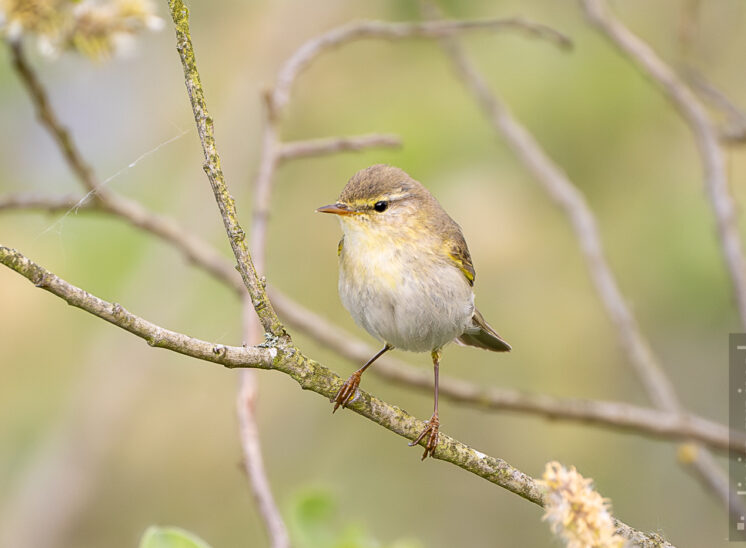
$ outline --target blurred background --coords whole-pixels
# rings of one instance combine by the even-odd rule
[[[445,351],[442,374],[480,383],[554,395],[648,403],[595,293],[568,222],[487,123],[436,42],[412,39],[404,42],[361,41],[324,55],[299,79],[280,130],[284,140],[378,132],[399,134],[404,148],[293,161],[277,171],[269,234],[267,279],[302,304],[374,344],[343,309],[336,292],[338,223],[313,209],[334,200],[351,174],[373,163],[392,163],[424,183],[462,226],[478,273],[475,289],[480,310],[515,349],[506,356],[453,346]],[[35,516],[27,536],[46,547],[130,547],[152,523],[184,526],[217,547],[267,544],[242,468],[234,407],[238,372],[160,350],[32,286],[13,271],[0,268],[0,510],[6,520]],[[727,334],[740,330],[691,133],[662,95],[585,22],[577,3],[548,0],[490,2],[441,2],[447,15],[460,18],[523,16],[551,25],[571,37],[576,47],[569,53],[513,32],[469,34],[462,41],[493,87],[581,189],[596,214],[609,259],[623,291],[685,405],[693,412],[727,423]],[[471,474],[438,461],[419,462],[421,449],[348,411],[332,415],[330,404],[279,373],[259,372],[258,417],[269,480],[299,546],[558,546],[537,507]],[[207,180],[165,2],[157,4],[166,28],[139,36],[133,54],[101,64],[68,53],[55,60],[31,56],[58,112],[102,180],[121,171],[107,186],[169,215],[231,255]],[[676,461],[676,444],[602,429],[520,415],[465,409],[446,400],[441,403],[442,431],[537,477],[552,459],[578,467],[613,504],[615,515],[640,530],[657,531],[683,546],[726,546],[727,513]],[[240,305],[232,292],[183,261],[177,251],[116,219],[73,211],[68,214],[2,213],[0,240],[72,283],[165,327],[229,345],[242,342]],[[418,20],[416,1],[325,0],[191,2],[193,39],[226,176],[245,227],[248,223],[262,127],[261,93],[283,62],[304,40],[356,19]],[[746,8],[740,1],[630,0],[611,4],[616,13],[674,67],[693,67],[740,105],[746,106],[744,67]],[[32,106],[10,64],[7,48],[0,48],[0,192],[35,191],[46,195],[83,194],[48,135],[36,122]],[[366,390],[426,420],[431,413],[431,395],[392,385],[371,374],[362,383]],[[724,149],[733,194],[746,204],[746,152],[734,144]],[[294,333],[299,348],[345,377],[356,367],[312,340]],[[49,508],[28,496],[63,475]],[[430,371],[429,356],[400,353],[396,356]],[[181,135],[129,168],[136,158]]]

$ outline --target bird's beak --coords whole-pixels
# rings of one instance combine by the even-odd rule
[[[355,213],[353,209],[346,204],[341,203],[337,203],[319,207],[315,212],[329,213],[339,215],[351,215]]]

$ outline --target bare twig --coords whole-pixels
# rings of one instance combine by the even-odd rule
[[[695,92],[697,92],[701,97],[723,113],[725,120],[724,124],[720,131],[721,139],[727,142],[735,142],[740,143],[746,141],[746,113],[738,106],[724,93],[710,82],[705,79],[703,75],[692,69],[685,70],[685,77]]]
[[[266,528],[273,548],[284,548],[290,546],[288,532],[275,502],[267,476],[262,455],[259,432],[255,417],[255,412],[257,388],[255,371],[248,369],[241,371],[237,401],[237,413],[239,421],[241,443],[244,456],[244,465],[254,497],[257,502],[258,509]],[[254,317],[253,309],[248,308]]]
[[[571,41],[564,35],[548,26],[518,18],[464,21],[436,21],[413,23],[398,23],[379,21],[364,21],[348,24],[329,31],[306,42],[288,59],[279,72],[274,91],[270,98],[270,109],[273,116],[277,117],[289,100],[293,85],[296,79],[321,53],[352,41],[373,38],[391,40],[414,38],[438,38],[475,30],[518,30],[539,38],[548,40],[563,48],[571,48]]]
[[[273,548],[288,548],[290,544],[288,532],[279,510],[274,500],[263,461],[258,427],[256,421],[255,405],[258,389],[258,381],[254,371],[248,371],[240,376],[237,403],[241,428],[241,437],[245,465],[255,499]],[[277,164],[276,152],[279,144],[276,128],[271,118],[265,124],[258,175],[254,184],[254,206],[250,244],[250,249],[256,270],[261,274],[265,271],[266,255],[266,237],[272,181]],[[252,303],[244,297],[243,302],[244,332],[248,344],[256,344],[262,340],[262,329],[252,309]]]
[[[681,414],[683,410],[673,387],[651,350],[627,304],[606,259],[595,219],[582,194],[572,183],[562,169],[549,158],[535,139],[513,116],[507,107],[489,87],[483,77],[473,65],[456,39],[444,38],[440,42],[451,58],[462,80],[475,96],[495,130],[503,136],[513,151],[569,217],[599,295],[616,327],[622,346],[627,352],[629,358],[650,399],[658,407],[673,414]],[[705,473],[713,475],[719,474],[719,470],[708,467],[705,461],[700,460],[695,463]],[[429,3],[424,6],[429,15],[437,14],[437,9]]]
[[[77,207],[82,198],[78,198],[71,196],[48,197],[35,193],[19,193],[0,196],[0,211],[13,210],[42,210],[50,213],[65,212]],[[78,209],[97,209],[92,202],[86,201],[80,205]]]
[[[647,44],[629,30],[608,11],[603,0],[580,0],[590,22],[663,91],[692,131],[703,166],[704,184],[709,196],[715,214],[719,237],[726,264],[730,274],[742,325],[746,327],[746,261],[737,225],[736,208],[729,190],[723,157],[714,128],[705,110],[694,95],[669,66],[665,64]],[[698,450],[699,457],[691,462],[697,473],[727,507],[738,518],[746,512],[746,507],[740,504],[734,507],[729,500],[727,482],[722,471],[703,447]],[[667,404],[660,402],[661,407],[670,411],[681,412],[681,406],[676,400]]]
[[[595,218],[581,193],[572,183],[562,169],[550,159],[532,135],[517,121],[508,108],[489,87],[484,78],[465,54],[459,43],[452,39],[445,39],[440,42],[451,58],[461,80],[474,95],[489,121],[496,131],[505,138],[507,144],[554,201],[562,208],[570,220],[593,281],[600,297],[616,327],[621,346],[627,353],[629,358],[652,401],[667,408],[678,405],[674,390],[652,353],[626,303],[613,273],[606,259]]]
[[[335,137],[282,143],[276,153],[277,161],[281,162],[297,158],[314,157],[351,151],[360,151],[368,148],[379,147],[396,148],[401,146],[401,140],[395,135],[372,134],[352,137]]]
[[[724,501],[731,515],[738,520],[744,515],[744,508],[740,501],[740,497],[736,496],[731,497],[729,492],[732,488],[726,476],[719,472],[718,464],[710,453],[695,443],[686,443],[680,445],[677,452],[679,463],[690,471],[706,490],[714,494],[718,500]]]
[[[78,176],[85,188],[99,198],[103,189],[99,189],[91,167],[86,163],[66,128],[60,122],[52,109],[45,90],[26,59],[20,41],[9,42],[13,66],[27,89],[35,107],[37,115],[43,126],[47,128],[56,142],[71,170]]]
[[[60,297],[69,303],[147,340],[150,344],[204,360],[223,364],[227,367],[242,367],[272,369],[287,374],[299,383],[302,388],[331,399],[344,381],[324,366],[306,357],[294,346],[283,339],[278,338],[263,347],[233,347],[202,341],[165,329],[129,313],[119,306],[105,301],[72,285],[31,261],[17,251],[0,245],[0,262],[30,280],[36,285]],[[540,506],[544,505],[544,490],[537,481],[499,458],[488,456],[442,433],[441,438],[433,456],[473,473]],[[348,408],[393,432],[411,440],[415,439],[426,423],[391,405],[361,390],[356,398],[349,403]],[[656,534],[640,532],[620,522],[617,526],[623,535],[641,546],[671,546]]]
[[[724,257],[732,282],[742,326],[746,326],[746,261],[737,225],[736,208],[729,190],[723,157],[716,133],[705,110],[696,97],[669,66],[665,64],[649,46],[629,30],[609,12],[603,0],[582,0],[582,5],[590,22],[663,91],[664,95],[676,108],[693,133],[703,167],[704,184],[709,196],[716,219],[717,228]]]

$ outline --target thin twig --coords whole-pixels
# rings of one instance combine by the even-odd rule
[[[679,406],[672,386],[653,355],[625,301],[614,275],[606,259],[595,218],[581,193],[569,179],[562,169],[551,160],[532,135],[518,121],[503,102],[489,87],[486,81],[466,55],[458,42],[453,39],[443,39],[441,43],[453,62],[460,79],[473,94],[496,132],[504,137],[508,145],[529,171],[567,215],[578,240],[591,276],[600,297],[617,329],[620,345],[627,353],[651,400],[668,408]]]
[[[726,169],[716,133],[705,110],[696,97],[669,66],[660,59],[650,46],[629,30],[609,12],[603,0],[582,0],[582,5],[589,21],[663,91],[664,95],[674,106],[693,133],[703,168],[704,185],[709,196],[716,219],[718,233],[727,268],[730,274],[742,326],[746,327],[746,261],[737,225],[736,208],[728,187]]]
[[[519,18],[496,19],[461,21],[435,21],[412,23],[402,23],[379,21],[364,21],[352,23],[333,29],[306,42],[288,59],[279,72],[275,87],[270,99],[271,111],[276,118],[287,104],[296,78],[322,53],[352,41],[371,38],[393,40],[416,38],[438,38],[476,30],[498,30],[509,29],[527,33],[535,37],[551,41],[559,47],[569,48],[572,44],[569,38],[548,26]]]
[[[723,113],[725,120],[724,126],[720,129],[720,135],[721,139],[727,142],[741,143],[746,141],[746,113],[738,106],[724,93],[710,82],[705,79],[703,75],[690,68],[685,71],[686,80],[701,97]]]
[[[257,394],[256,371],[245,369],[240,372],[239,388],[237,400],[237,413],[239,421],[241,445],[244,456],[244,467],[249,478],[249,483],[264,524],[270,539],[272,548],[285,548],[290,546],[289,535],[273,496],[264,465],[258,428],[255,418],[256,398]],[[249,308],[250,313],[255,316],[253,309]]]
[[[596,221],[582,194],[569,179],[562,169],[551,160],[535,139],[513,116],[509,109],[489,87],[484,78],[474,66],[456,39],[444,38],[440,43],[451,58],[462,81],[474,95],[495,130],[504,137],[513,151],[545,189],[551,198],[561,206],[570,220],[598,293],[616,327],[620,342],[652,402],[657,407],[674,414],[680,414],[684,411],[673,387],[643,335],[620,290],[615,277],[606,259]],[[437,14],[437,9],[427,2],[423,7],[429,15]],[[702,473],[719,474],[719,469],[708,469]],[[705,469],[707,465],[703,460],[694,465]]]
[[[272,494],[262,456],[261,445],[255,411],[258,388],[258,380],[254,371],[246,371],[239,377],[238,404],[242,445],[245,465],[253,493],[270,540],[272,548],[289,548],[290,543],[287,529]],[[260,157],[259,171],[254,186],[254,200],[255,206],[252,216],[252,227],[249,247],[257,272],[263,276],[266,263],[266,235],[273,175],[277,165],[276,152],[279,144],[276,127],[271,119],[266,121]],[[256,344],[262,341],[263,332],[250,301],[244,297],[243,302],[244,333],[248,344]]]
[[[729,483],[728,479],[723,473],[713,473],[713,471],[719,472],[718,464],[710,453],[695,443],[687,443],[679,446],[677,453],[679,463],[685,467],[702,485],[708,491],[714,494],[718,500],[725,502],[729,512],[738,522],[744,514],[744,508],[740,501],[740,496],[730,496],[730,491],[732,487]]]
[[[107,302],[68,283],[30,260],[17,251],[0,245],[0,262],[44,289],[73,305],[148,340],[150,344],[204,360],[223,364],[227,367],[244,367],[276,370],[286,374],[298,382],[303,389],[315,392],[326,398],[332,398],[344,381],[329,369],[305,356],[285,339],[275,339],[273,347],[233,347],[202,341],[165,329],[133,315],[117,305]],[[536,480],[499,458],[486,455],[442,433],[433,458],[451,463],[512,492],[540,506],[544,505],[544,489]],[[360,390],[356,398],[349,403],[348,408],[393,432],[410,440],[415,439],[426,424],[402,410]],[[619,522],[620,532],[634,543],[646,547],[672,546],[656,534],[641,532]]]
[[[0,196],[0,211],[25,210],[42,210],[50,213],[65,212],[77,207],[83,197],[77,198],[71,195],[67,196],[52,197],[41,195],[37,193],[17,193]],[[99,209],[93,202],[87,201],[79,205],[80,209]]]
[[[282,143],[276,153],[277,161],[282,162],[292,159],[308,157],[314,157],[351,151],[355,152],[374,147],[397,148],[401,146],[401,140],[395,135],[373,134],[350,137],[334,137]]]
[[[215,276],[227,280],[235,280],[234,269],[222,256],[196,236],[190,234],[170,218],[150,212],[137,202],[116,194],[101,187],[92,169],[84,159],[72,136],[64,127],[52,106],[47,93],[31,65],[27,62],[20,43],[11,43],[11,53],[14,68],[28,91],[38,117],[57,145],[72,172],[89,193],[69,205],[64,211],[78,211],[88,209],[103,210],[128,220],[131,224],[154,234],[178,247],[190,261],[201,265]],[[29,194],[7,195],[0,202],[0,209],[17,209],[25,207],[55,211],[63,205],[64,199],[54,198],[47,202]],[[243,292],[243,283],[239,277],[239,290]]]
[[[746,262],[738,229],[735,204],[729,191],[724,161],[715,130],[705,110],[695,96],[670,67],[660,59],[650,46],[634,34],[609,12],[603,0],[581,0],[586,16],[595,27],[662,90],[665,96],[675,107],[692,132],[702,161],[704,182],[714,211],[722,250],[731,278],[742,325],[746,327]],[[703,484],[711,489],[737,519],[746,513],[746,508],[737,498],[728,496],[729,487],[722,471],[704,448],[699,448],[698,455],[691,463],[699,477],[704,479]],[[659,402],[659,406],[670,411],[681,412],[682,408],[678,401],[668,402]]]
[[[56,116],[52,108],[46,92],[40,81],[27,61],[24,54],[22,45],[20,41],[9,41],[12,63],[14,68],[29,92],[38,117],[43,126],[47,128],[57,144],[70,168],[78,177],[86,189],[92,193],[97,199],[101,197],[104,189],[100,189],[92,169],[83,158],[69,133]]]

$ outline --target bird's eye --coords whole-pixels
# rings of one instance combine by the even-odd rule
[[[388,206],[388,202],[386,201],[379,201],[374,204],[373,209],[378,212],[382,212],[386,210]]]

